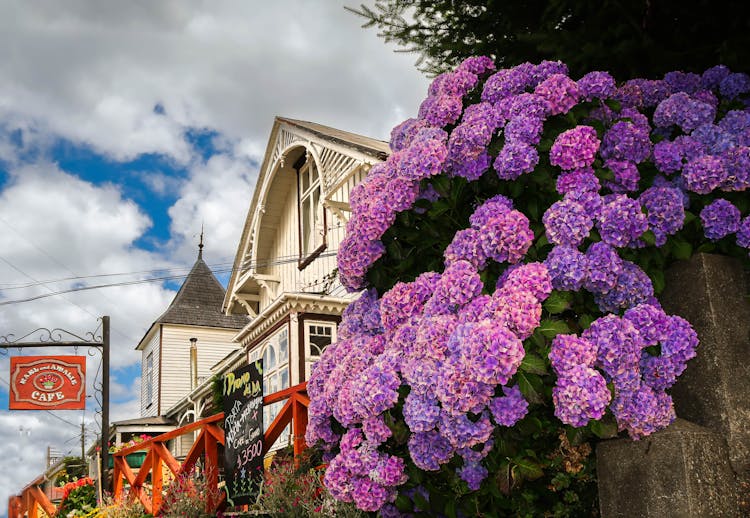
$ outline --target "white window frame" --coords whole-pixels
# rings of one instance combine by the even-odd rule
[[[153,397],[154,393],[153,386],[153,372],[154,368],[153,361],[153,351],[150,351],[146,357],[145,362],[145,373],[144,377],[145,379],[146,403],[146,407],[148,407],[152,404],[154,399]]]
[[[337,338],[337,323],[329,321],[315,320],[304,320],[305,368],[305,380],[309,379],[311,372],[312,365],[320,359],[320,353],[323,353],[317,347],[313,345],[311,338],[311,326],[322,327],[331,330],[331,342],[328,344],[336,342]]]
[[[313,159],[309,155],[298,170],[298,219],[300,255],[299,268],[303,269],[319,255],[326,247],[326,216],[322,201],[322,186],[320,173]]]

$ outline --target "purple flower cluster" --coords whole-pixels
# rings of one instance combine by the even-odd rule
[[[594,223],[591,217],[582,205],[571,199],[566,198],[553,204],[545,213],[542,220],[544,224],[547,238],[550,242],[555,244],[576,247],[580,245],[589,235]]]
[[[534,93],[540,96],[547,102],[549,113],[554,115],[567,113],[570,109],[578,103],[581,95],[578,85],[565,74],[558,73],[549,76],[536,87]]]
[[[606,100],[612,97],[616,90],[616,84],[614,79],[608,72],[595,71],[585,75],[577,82],[582,98],[587,101],[592,101],[596,99]]]
[[[730,234],[736,233],[739,228],[741,218],[741,214],[739,209],[727,200],[721,199],[717,199],[702,210],[700,214],[700,218],[703,225],[705,234],[707,238],[713,241],[720,239]]]
[[[608,315],[597,320],[583,333],[582,338],[593,344],[597,351],[596,366],[602,370],[607,380],[615,386],[615,397],[610,408],[617,419],[620,429],[626,430],[632,438],[638,439],[666,426],[674,420],[674,411],[671,399],[665,391],[685,369],[687,361],[693,357],[698,343],[697,335],[688,322],[678,316],[668,316],[657,306],[642,304],[627,310],[623,317]],[[660,356],[653,356],[646,352],[646,347],[660,344],[661,352]]]
[[[597,225],[602,241],[614,247],[619,247],[633,246],[637,240],[648,228],[647,216],[642,211],[641,206],[638,201],[623,195],[611,195],[603,205],[599,213]]]
[[[656,246],[661,246],[665,244],[668,236],[673,234],[682,228],[685,217],[685,213],[680,191],[676,188],[664,187],[650,187],[643,192],[639,198],[640,205],[647,211],[647,220],[649,229],[654,233]]]
[[[593,162],[599,149],[600,143],[595,128],[588,126],[577,126],[577,127],[559,134],[550,150],[550,164],[558,166],[565,170],[571,170],[590,166]]]
[[[352,292],[365,288],[369,268],[387,252],[381,239],[404,210],[419,218],[426,211],[423,199],[435,204],[445,193],[443,180],[458,177],[451,185],[470,183],[476,204],[466,226],[456,231],[443,251],[443,271],[426,272],[381,294],[367,290],[344,312],[337,343],[327,348],[307,384],[311,399],[306,441],[321,443],[332,461],[325,481],[334,496],[369,511],[397,512],[393,504],[407,464],[426,471],[439,470],[449,463],[472,491],[479,488],[488,475],[485,458],[493,448],[496,428],[513,426],[530,412],[517,373],[543,316],[543,303],[553,291],[587,291],[587,304],[595,303],[602,315],[579,335],[559,334],[552,342],[549,358],[556,380],[552,393],[555,414],[563,423],[580,427],[611,412],[621,428],[636,440],[668,425],[675,417],[668,391],[694,354],[699,340],[689,323],[660,309],[651,279],[638,264],[641,247],[666,245],[692,217],[686,210],[698,213],[706,239],[734,238],[738,246],[750,249],[750,215],[733,194],[716,200],[717,192],[741,192],[750,189],[750,109],[733,109],[723,115],[728,100],[741,107],[750,97],[750,77],[718,65],[701,75],[674,71],[657,80],[634,79],[618,85],[607,72],[592,72],[574,82],[561,62],[526,63],[497,72],[488,58],[472,58],[434,80],[417,116],[393,128],[389,159],[373,167],[364,181],[350,192],[351,215],[338,254],[341,283]],[[393,456],[392,441],[406,441],[408,454]],[[499,186],[494,192],[481,192],[478,186]]]

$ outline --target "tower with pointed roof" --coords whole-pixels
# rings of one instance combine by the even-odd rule
[[[200,382],[212,376],[211,367],[238,346],[232,339],[247,322],[247,318],[239,315],[227,315],[221,312],[225,291],[203,259],[203,230],[201,236],[197,259],[178,292],[168,307],[152,324],[136,348],[142,352],[141,417],[165,415],[169,409],[194,389],[191,373],[190,339],[195,339],[197,354],[197,377]]]

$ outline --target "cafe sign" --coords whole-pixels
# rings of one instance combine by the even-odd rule
[[[24,356],[10,358],[11,372],[9,410],[38,410],[85,409],[85,378],[86,356]]]

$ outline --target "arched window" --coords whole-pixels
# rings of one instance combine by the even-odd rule
[[[285,326],[266,340],[263,345],[254,349],[249,355],[248,359],[251,363],[259,358],[263,358],[263,383],[264,395],[269,395],[289,387],[289,329]],[[284,401],[263,406],[264,432],[269,427],[283,406]],[[282,447],[288,444],[290,436],[289,426],[281,434],[274,446]]]

